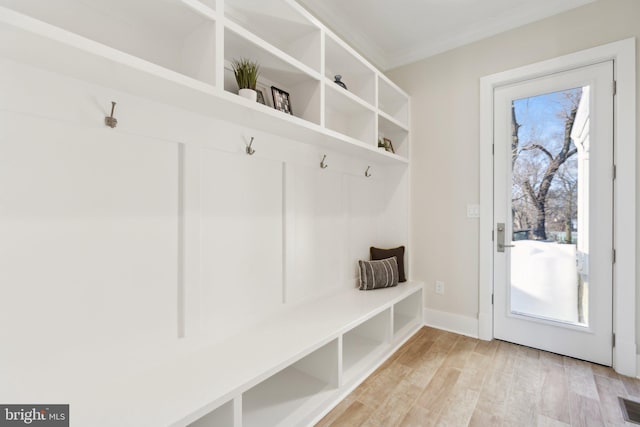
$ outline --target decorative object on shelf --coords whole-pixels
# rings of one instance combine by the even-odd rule
[[[404,260],[405,246],[400,246],[398,247],[389,249],[385,249],[373,247],[370,247],[370,260],[379,260],[386,259],[391,257],[395,257],[397,261],[398,270],[399,274],[399,282],[406,282],[405,270],[404,265]]]
[[[252,148],[252,144],[254,140],[254,137],[251,137],[250,141],[248,145],[246,145],[246,152],[248,155],[252,155],[255,153],[255,149]]]
[[[274,108],[277,110],[282,111],[293,116],[292,112],[289,93],[286,92],[272,85],[271,88],[273,99]]]
[[[259,73],[259,66],[257,62],[244,58],[239,59],[241,60],[232,60],[232,67],[239,90],[238,95],[242,97],[256,102],[257,98],[256,86]]]
[[[385,144],[381,138],[379,138],[378,141],[378,149],[382,150],[383,151],[387,151],[386,148]]]
[[[397,286],[399,281],[399,274],[397,261],[395,257],[391,257],[386,259],[369,261],[360,260],[358,261],[359,269],[359,274],[360,290],[368,290],[392,287]]]
[[[257,97],[257,102],[261,104],[266,105],[266,102],[264,97],[264,93],[260,89],[256,89]]]
[[[395,151],[393,146],[391,140],[387,138],[383,138],[384,142],[385,150],[387,151],[395,154]]]
[[[367,169],[366,169],[364,174],[367,178],[372,176],[371,171],[370,173],[370,168],[372,167],[368,166],[367,165]]]
[[[268,106],[272,108],[273,108],[272,97],[267,96],[270,92],[270,91],[269,87],[264,85],[259,82],[258,82],[256,86],[256,90],[258,93],[258,102],[262,102],[260,100],[260,93],[261,91],[263,95],[262,97],[264,101],[264,105]]]
[[[320,165],[321,169],[325,169],[329,166],[325,162],[327,155],[325,154],[322,159],[320,163]]]
[[[114,116],[114,112],[116,104],[117,103],[112,101],[112,105],[111,112],[110,116],[105,117],[105,125],[109,127],[114,128],[116,127],[118,122],[116,118]]]
[[[345,83],[341,81],[342,77],[341,75],[335,75],[334,79],[335,77],[334,83],[335,83],[340,86],[346,90],[348,90],[348,89]]]

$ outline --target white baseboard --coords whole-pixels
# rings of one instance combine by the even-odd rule
[[[639,378],[640,380],[640,355],[637,355],[636,374],[636,378]]]
[[[457,314],[424,308],[424,321],[425,325],[439,329],[448,331],[475,338],[478,338],[478,319]]]

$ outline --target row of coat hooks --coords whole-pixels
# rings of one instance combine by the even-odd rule
[[[255,150],[252,146],[255,137],[251,137],[249,142],[246,146],[246,154],[251,155],[255,154]],[[325,153],[320,163],[320,167],[321,169],[325,169],[329,166],[326,162],[327,156]],[[367,166],[366,170],[365,170],[364,174],[367,178],[372,176],[371,170],[371,166]]]
[[[110,116],[105,116],[105,125],[111,128],[115,128],[118,122],[114,115],[116,103],[112,101],[111,112]],[[246,152],[249,156],[255,154],[255,150],[252,146],[255,137],[251,137],[249,143],[250,144],[246,144]],[[320,163],[320,169],[325,169],[329,166],[326,162],[327,155],[325,153]],[[372,166],[368,166],[364,173],[365,177],[371,177],[372,175],[370,171]]]

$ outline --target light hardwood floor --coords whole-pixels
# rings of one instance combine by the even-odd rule
[[[500,341],[487,342],[431,328],[424,327],[315,426],[320,427],[376,426],[381,427],[404,426],[594,426],[638,426],[624,421],[618,402],[618,396],[640,401],[640,380],[621,376],[609,368],[554,354]]]

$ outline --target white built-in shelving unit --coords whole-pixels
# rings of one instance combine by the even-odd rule
[[[114,0],[109,2],[62,0],[54,4],[37,0],[0,0],[0,34],[5,42],[0,45],[0,55],[109,87],[236,123],[245,123],[249,116],[253,127],[307,143],[336,150],[380,164],[408,163],[409,96],[400,89],[293,0],[273,0],[257,2],[246,0]],[[243,57],[258,61],[262,72],[259,85],[267,90],[264,97],[271,98],[270,87],[274,86],[290,93],[292,116],[237,96],[235,84],[229,77],[229,61]],[[377,150],[377,142],[382,136],[392,140],[396,154]],[[346,91],[332,81],[338,73],[347,87]]]
[[[293,0],[57,0],[0,0],[0,57],[191,112],[250,128],[375,164],[406,166],[409,162],[409,96]],[[285,309],[277,315],[210,347],[182,353],[166,363],[98,387],[100,396],[85,395],[88,403],[75,412],[90,414],[92,426],[108,426],[117,417],[118,425],[155,426],[304,426],[315,422],[407,340],[422,324],[423,284],[409,281],[394,288],[363,292],[351,288]],[[240,58],[256,60],[261,68],[259,86],[269,91],[272,85],[290,94],[292,116],[238,96],[229,63]],[[391,139],[396,154],[378,149],[379,138]],[[340,75],[348,90],[333,83],[336,75]]]

